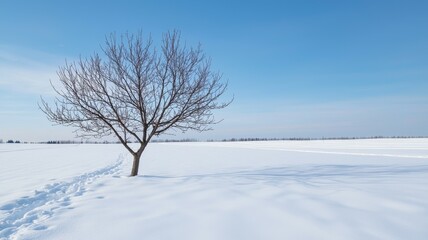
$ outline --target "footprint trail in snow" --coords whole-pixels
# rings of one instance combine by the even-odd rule
[[[25,229],[42,230],[47,228],[39,223],[52,216],[56,210],[67,207],[70,203],[72,197],[79,196],[86,192],[85,186],[92,183],[92,182],[101,177],[114,174],[118,172],[122,163],[121,158],[114,164],[95,171],[83,174],[73,178],[69,181],[65,182],[60,182],[46,185],[42,190],[36,190],[33,196],[26,196],[8,203],[0,207],[1,216],[0,221],[0,240],[11,239],[20,231]]]

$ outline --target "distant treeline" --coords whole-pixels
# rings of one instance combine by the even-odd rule
[[[207,140],[207,142],[227,142],[258,141],[300,141],[321,140],[348,140],[369,139],[384,139],[389,138],[398,139],[419,138],[428,138],[427,136],[373,136],[369,137],[320,137],[316,138],[304,137],[300,137],[278,138],[234,138],[218,140]]]
[[[153,142],[199,142],[199,140],[197,139],[189,139],[185,138],[187,139],[177,139],[179,140],[173,139],[155,139],[151,141]]]
[[[52,141],[43,142],[39,142],[37,143],[44,144],[108,144],[115,143],[117,142],[101,141],[84,141],[66,140],[54,140]]]
[[[428,136],[372,136],[370,137],[322,137],[318,138],[302,137],[277,138],[236,138],[220,139],[222,140],[216,139],[210,139],[201,141],[201,140],[190,138],[192,139],[178,139],[180,140],[172,139],[168,139],[162,140],[156,139],[151,142],[235,142],[258,141],[299,141],[322,140],[346,140],[369,139],[383,139],[390,138],[397,139],[420,138],[428,138]]]
[[[322,140],[346,140],[369,139],[384,139],[388,138],[397,139],[420,138],[428,138],[428,136],[373,136],[369,137],[322,137],[318,138],[300,137],[278,138],[238,138],[220,139],[222,140],[215,139],[211,139],[202,141],[197,139],[192,138],[178,139],[155,139],[151,141],[160,143],[165,142],[236,142],[259,141],[299,141]],[[93,141],[85,140],[87,141],[65,140],[49,140],[51,141],[35,142],[22,142],[22,143],[31,144],[116,144],[121,143],[118,141],[105,141],[107,140],[99,141]],[[21,143],[21,141],[17,140],[9,140],[5,142],[0,138],[0,143]]]
[[[17,140],[7,140],[6,143],[21,143],[21,141]],[[3,141],[4,140],[0,139],[0,143],[3,143]]]

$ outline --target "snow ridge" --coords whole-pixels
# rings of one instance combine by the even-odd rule
[[[25,229],[42,230],[47,228],[39,223],[53,215],[56,210],[70,206],[70,197],[80,196],[86,192],[85,186],[92,183],[97,179],[101,177],[114,174],[118,172],[123,161],[121,156],[118,161],[114,164],[98,170],[80,175],[67,182],[59,182],[47,185],[41,190],[35,190],[34,196],[26,196],[11,202],[0,207],[0,211],[5,211],[1,214],[4,218],[0,220],[0,239],[11,239],[20,231]]]

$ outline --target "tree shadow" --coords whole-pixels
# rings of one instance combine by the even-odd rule
[[[428,165],[414,165],[410,166],[406,165],[356,165],[337,164],[333,165],[305,165],[281,167],[275,167],[255,169],[249,169],[236,171],[201,174],[196,174],[176,176],[160,175],[141,175],[142,178],[156,180],[167,179],[174,180],[193,181],[209,179],[229,179],[266,180],[278,181],[285,180],[305,181],[328,180],[365,180],[388,179],[398,179],[407,176],[411,177],[422,174],[428,174]]]

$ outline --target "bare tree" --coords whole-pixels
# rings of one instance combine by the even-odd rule
[[[206,58],[200,47],[190,48],[180,42],[180,33],[175,31],[164,34],[160,50],[156,51],[151,38],[143,39],[142,34],[126,34],[118,38],[113,33],[108,37],[102,50],[103,56],[95,54],[88,58],[82,58],[72,63],[67,63],[58,69],[60,88],[53,87],[57,94],[54,105],[50,106],[42,97],[40,108],[53,123],[76,127],[77,136],[84,137],[90,136],[99,137],[114,135],[133,156],[133,164],[131,175],[135,177],[138,173],[140,157],[153,136],[164,134],[168,130],[174,129],[184,132],[188,130],[204,131],[209,130],[211,125],[218,122],[214,120],[212,110],[225,108],[231,102],[219,102],[219,98],[224,94],[227,84],[221,82],[221,75],[211,70],[210,60]],[[138,148],[134,149],[129,143],[138,142]]]

